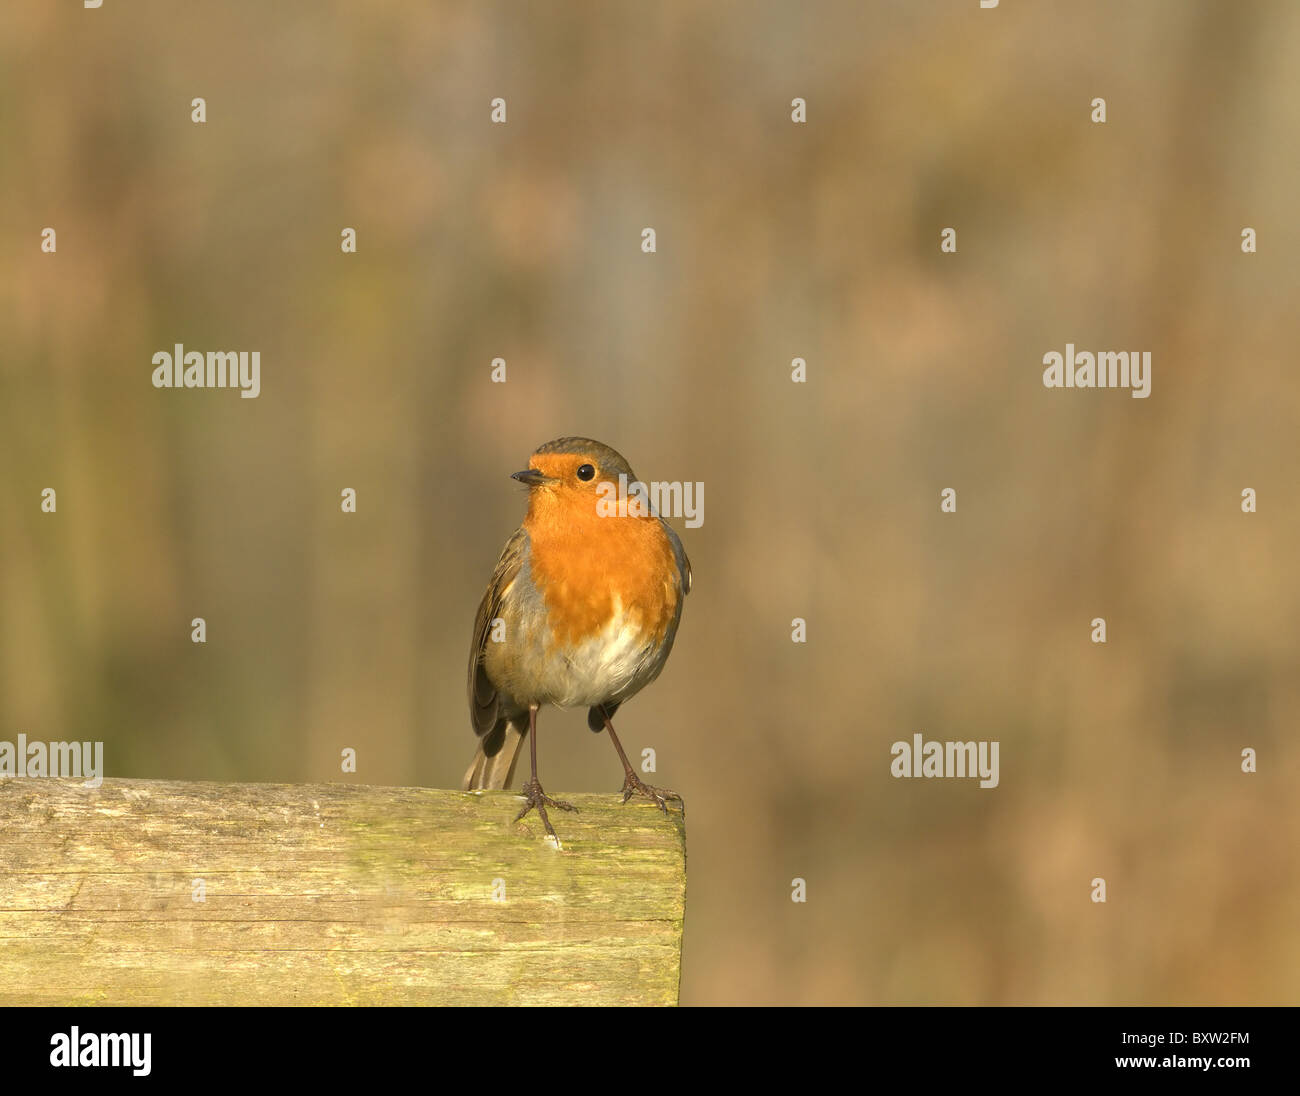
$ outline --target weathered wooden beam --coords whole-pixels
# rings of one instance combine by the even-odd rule
[[[617,793],[569,796],[578,812],[551,811],[563,848],[552,847],[534,813],[515,824],[522,800],[512,794],[343,785],[223,784],[111,779],[92,789],[75,780],[0,778],[0,1004],[676,1004],[678,991],[685,888],[685,830],[679,813],[666,817],[650,802],[622,803]]]

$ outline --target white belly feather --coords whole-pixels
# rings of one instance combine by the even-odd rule
[[[652,658],[652,645],[636,614],[625,613],[620,602],[616,600],[614,613],[602,632],[581,642],[564,658],[552,659],[543,678],[548,703],[561,707],[588,706],[635,693],[652,679],[655,669]]]

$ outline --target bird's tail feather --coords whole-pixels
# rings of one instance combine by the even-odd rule
[[[463,790],[504,789],[511,785],[519,751],[527,735],[527,727],[522,728],[511,722],[503,721],[504,727],[500,725],[482,739],[463,780]],[[499,747],[490,754],[486,752],[499,742]]]

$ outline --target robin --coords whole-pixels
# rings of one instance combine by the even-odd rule
[[[537,716],[541,705],[588,707],[587,724],[593,732],[607,731],[624,768],[623,802],[636,793],[650,798],[667,814],[669,800],[685,806],[677,793],[645,784],[636,776],[610,721],[621,705],[658,677],[671,651],[691,577],[690,563],[676,534],[663,519],[627,498],[637,480],[626,460],[612,448],[587,438],[565,437],[543,444],[531,457],[528,468],[511,476],[528,488],[528,510],[522,525],[508,540],[478,610],[469,657],[468,692],[472,725],[481,742],[462,783],[465,790],[503,788],[510,784],[523,738],[530,740],[532,775],[521,791],[526,801],[516,821],[536,807],[549,836],[559,844],[545,808],[575,809],[571,804],[548,797],[539,782],[537,764]]]

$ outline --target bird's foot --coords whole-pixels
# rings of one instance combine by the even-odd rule
[[[533,807],[537,809],[549,836],[558,847],[559,840],[547,814],[546,807],[548,806],[567,811],[574,811],[578,809],[570,803],[552,798],[545,793],[539,782],[532,780],[524,784],[521,794],[527,802],[516,817],[515,822],[522,820]]]
[[[685,810],[684,801],[680,795],[673,791],[645,784],[633,772],[628,772],[623,786],[623,802],[626,803],[635,794],[644,796],[654,801],[664,813],[668,813],[668,802],[674,802],[678,804],[684,817]]]

